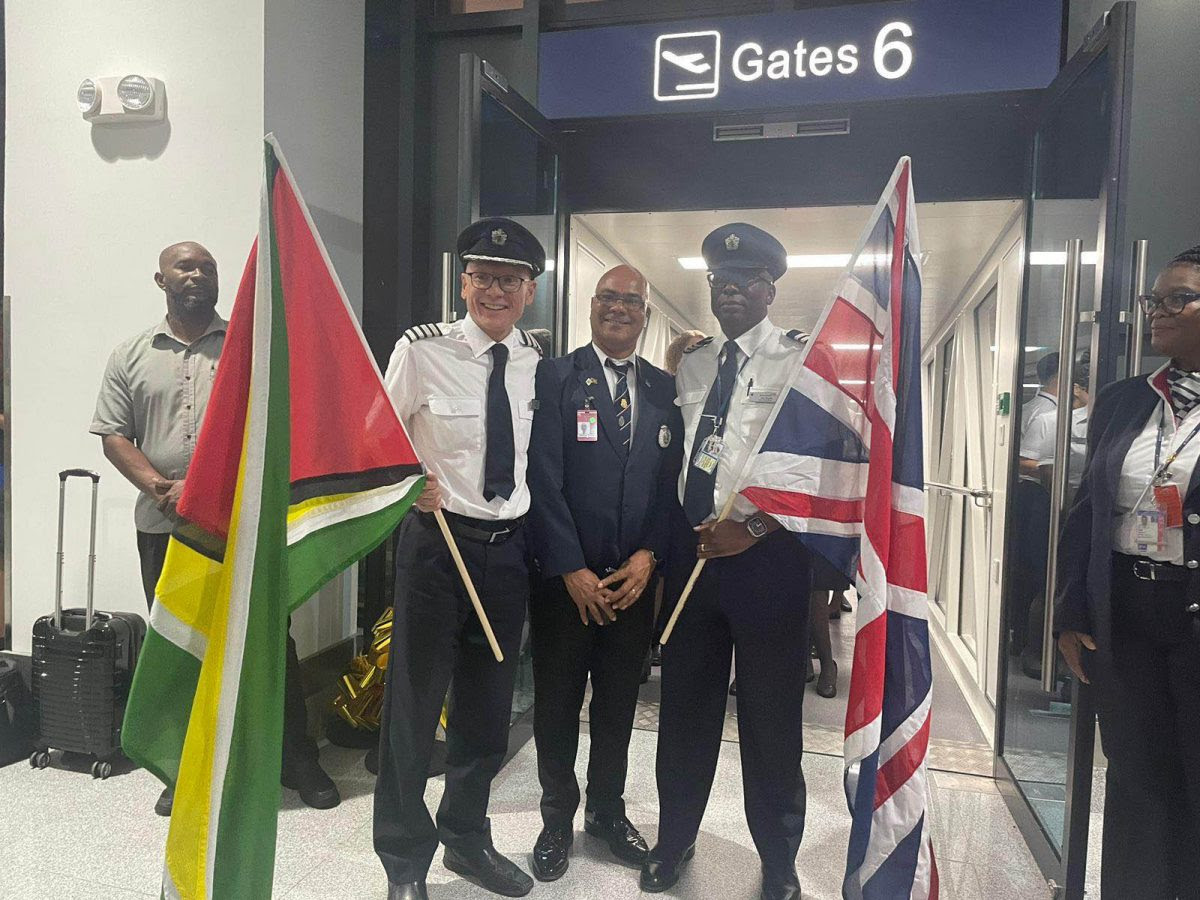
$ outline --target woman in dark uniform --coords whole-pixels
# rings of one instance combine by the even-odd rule
[[[1054,623],[1059,647],[1072,672],[1094,689],[1104,750],[1108,758],[1103,838],[1102,891],[1105,898],[1200,898],[1200,489],[1200,246],[1172,259],[1140,302],[1149,319],[1154,349],[1171,360],[1151,376],[1138,376],[1111,385],[1098,395],[1090,420],[1088,464],[1060,540],[1060,570]]]

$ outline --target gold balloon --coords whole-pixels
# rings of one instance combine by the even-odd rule
[[[379,730],[384,698],[384,674],[388,663],[393,621],[393,611],[390,607],[383,612],[373,628],[372,639],[365,653],[355,657],[350,662],[348,672],[339,678],[339,691],[332,704],[335,711],[354,728],[371,731]]]

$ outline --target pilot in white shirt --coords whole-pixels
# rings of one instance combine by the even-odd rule
[[[494,218],[476,222],[459,236],[457,250],[464,269],[459,281],[469,317],[451,324],[420,325],[408,330],[396,345],[384,380],[428,476],[427,486],[400,528],[396,549],[396,586],[393,629],[375,796],[374,845],[389,878],[389,900],[427,899],[425,879],[439,841],[445,845],[444,865],[496,893],[519,897],[532,889],[532,878],[493,848],[487,812],[491,784],[506,755],[513,689],[529,594],[524,517],[530,502],[525,479],[538,351],[534,340],[514,326],[535,296],[535,280],[545,267],[545,251],[528,229],[508,219]],[[435,825],[423,798],[434,737],[448,689],[447,774]],[[496,662],[432,511],[441,507],[503,654],[504,662]]]
[[[775,282],[787,272],[786,251],[774,237],[749,224],[735,223],[716,229],[703,241],[702,252],[709,269],[711,308],[724,333],[686,351],[677,374],[677,397],[684,423],[684,461],[678,489],[683,512],[673,538],[664,598],[676,599],[699,556],[707,560],[663,654],[657,775],[660,811],[658,842],[642,866],[641,887],[653,893],[670,889],[692,854],[714,776],[724,723],[732,655],[736,647],[738,674],[738,725],[743,761],[742,777],[747,820],[762,863],[763,897],[797,900],[802,896],[794,864],[803,832],[806,792],[801,768],[803,700],[808,654],[810,556],[795,536],[739,496],[728,519],[716,521],[778,397],[801,358],[801,335],[777,328],[766,315],[776,293]]]

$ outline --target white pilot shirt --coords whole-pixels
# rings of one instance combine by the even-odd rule
[[[533,415],[534,377],[540,354],[515,327],[503,342],[510,349],[504,377],[512,414],[515,456],[514,471],[515,488],[508,501],[498,496],[489,502],[483,498],[486,433],[487,386],[492,367],[491,347],[495,343],[469,316],[454,323],[422,326],[410,330],[395,344],[384,382],[419,457],[440,483],[444,506],[448,511],[480,520],[509,520],[525,515],[529,507],[529,492],[526,482],[527,454]],[[420,337],[422,332],[435,333],[434,337]]]
[[[1022,409],[1019,457],[1040,463],[1045,459],[1053,461],[1057,415],[1057,398],[1040,390]],[[1021,473],[1020,479],[1039,483],[1037,476]]]
[[[1155,545],[1141,545],[1136,540],[1136,526],[1135,503],[1153,508],[1153,492],[1148,492],[1145,500],[1141,498],[1152,478],[1155,468],[1155,453],[1160,424],[1163,429],[1160,462],[1176,450],[1200,423],[1200,407],[1196,407],[1178,423],[1159,380],[1166,365],[1148,377],[1148,381],[1163,398],[1148,418],[1140,433],[1135,437],[1124,459],[1117,486],[1113,534],[1114,551],[1179,565],[1184,565],[1183,527],[1163,528],[1164,546],[1160,551]],[[1181,501],[1185,496],[1195,468],[1200,458],[1200,434],[1196,435],[1182,449],[1169,471],[1169,482],[1178,486]]]
[[[599,359],[608,384],[610,396],[614,398],[618,377],[618,373],[606,365],[606,361],[611,358],[614,364],[632,364],[632,368],[628,370],[626,379],[631,409],[630,434],[635,433],[638,412],[637,393],[637,377],[638,373],[636,357],[636,353],[622,359],[612,358],[607,355],[593,342],[592,347]]]
[[[738,350],[738,371],[723,437],[724,443],[715,477],[713,518],[719,515],[743,468],[779,395],[796,371],[802,344],[765,318],[761,322],[736,339]],[[692,471],[693,443],[708,392],[716,378],[721,350],[727,338],[719,334],[710,342],[684,354],[676,377],[678,405],[681,409],[684,426],[684,465],[678,483],[679,499],[683,503],[686,481]],[[759,511],[746,497],[739,496],[735,499],[729,519],[742,521]]]

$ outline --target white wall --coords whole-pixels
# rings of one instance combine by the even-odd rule
[[[7,83],[5,230],[5,292],[12,296],[11,373],[13,650],[28,652],[33,619],[52,609],[58,469],[82,465],[101,471],[96,601],[101,609],[145,612],[131,517],[135,492],[103,458],[99,439],[87,433],[101,373],[111,347],[164,316],[164,297],[152,281],[161,247],[189,238],[204,242],[219,262],[222,292],[219,309],[227,315],[256,228],[263,116],[263,10],[261,2],[211,0],[200,7],[189,0],[59,0],[55,4],[10,0],[5,4]],[[83,121],[73,100],[78,83],[87,76],[131,73],[159,76],[167,86],[168,122],[160,126],[100,130]],[[83,602],[86,547],[86,489],[78,482],[69,500],[67,603]]]
[[[362,315],[363,104],[365,1],[361,0],[265,0],[265,131],[274,131],[354,310]],[[353,567],[327,585],[293,616],[292,629],[301,658],[356,634],[357,567]]]

